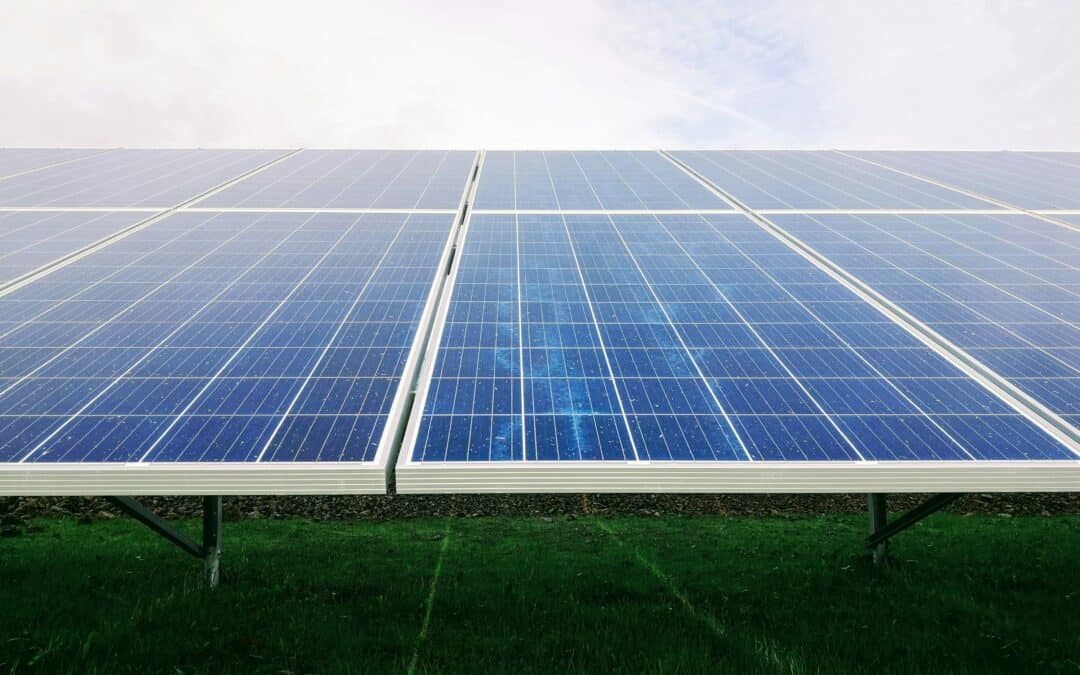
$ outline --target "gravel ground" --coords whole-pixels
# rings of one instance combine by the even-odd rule
[[[229,520],[302,517],[317,520],[381,520],[440,516],[473,517],[489,515],[540,516],[603,514],[665,515],[670,514],[731,516],[736,515],[794,517],[812,515],[866,512],[865,495],[616,495],[578,494],[574,495],[469,495],[435,496],[404,495],[309,497],[228,497],[225,502],[225,517]],[[0,498],[0,525],[6,534],[16,534],[32,517],[73,517],[84,521],[115,518],[121,513],[104,498],[25,498]],[[955,513],[986,513],[1006,516],[1080,514],[1080,493],[1035,493],[1027,494],[967,494],[947,509]],[[201,513],[201,503],[198,497],[146,497],[139,500],[166,518],[198,517]],[[919,503],[927,495],[893,495],[889,497],[889,512],[901,512]]]

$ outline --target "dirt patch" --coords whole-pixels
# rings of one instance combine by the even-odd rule
[[[577,494],[573,495],[407,495],[306,497],[290,496],[228,497],[225,502],[225,517],[230,520],[301,517],[322,520],[360,519],[383,520],[423,517],[471,517],[497,515],[518,516],[542,516],[595,514],[761,516],[793,517],[845,513],[865,513],[866,495],[635,495]],[[953,513],[983,513],[1009,515],[1050,515],[1080,514],[1080,493],[1034,493],[1026,494],[967,494],[947,508]],[[121,513],[104,498],[46,497],[8,498],[0,498],[0,523],[8,527],[24,524],[28,519],[38,517],[73,517],[84,521],[114,518]],[[139,500],[167,519],[201,516],[201,500],[197,497],[146,497]],[[925,499],[928,495],[890,495],[889,511],[905,511]]]

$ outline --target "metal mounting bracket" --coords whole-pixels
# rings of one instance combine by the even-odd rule
[[[870,521],[870,535],[865,539],[867,547],[873,550],[874,563],[880,566],[886,562],[888,541],[895,535],[945,507],[960,497],[962,493],[944,493],[936,495],[890,522],[887,521],[886,498],[885,494],[873,493],[868,495],[868,502]]]
[[[129,497],[109,497],[110,501],[123,511],[189,554],[202,560],[204,564],[204,580],[207,586],[211,588],[218,586],[222,536],[221,532],[222,514],[222,498],[218,496],[203,497],[203,540],[201,545],[176,529],[164,519],[133,498]]]

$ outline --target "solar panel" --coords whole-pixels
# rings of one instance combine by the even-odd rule
[[[993,208],[988,202],[830,151],[682,151],[671,153],[724,191],[752,209],[970,209]]]
[[[742,216],[472,215],[440,331],[398,466],[398,486],[401,491],[582,489],[581,476],[590,489],[705,489],[701,473],[693,479],[676,472],[745,464],[840,463],[1073,459],[1075,455],[794,251]]]
[[[463,177],[471,170],[475,153],[471,151],[400,151],[304,150],[258,175],[212,195],[198,203],[199,207],[254,208],[368,208],[391,209],[456,209],[461,198]]]
[[[612,210],[649,210],[730,209],[729,205],[655,152],[541,151],[500,151],[486,153],[484,167],[485,175],[478,188],[474,208],[478,210]]]
[[[281,150],[130,150],[124,149],[100,153],[80,160],[9,178],[0,181],[0,207],[103,207],[107,208],[142,207],[164,210],[193,198],[212,188],[283,155]]]
[[[1027,213],[890,169],[839,152],[489,152],[350,150],[259,151],[111,150],[13,154],[0,150],[0,167],[32,167],[0,178],[0,494],[327,493],[384,492],[395,468],[398,491],[696,491],[717,492],[1049,490],[1080,488],[1080,356],[1077,215]],[[1065,175],[1076,167],[1076,153],[1025,153],[1020,159]]]
[[[71,149],[49,148],[0,148],[0,180],[19,174],[58,164],[70,162],[104,151],[100,149]]]
[[[385,424],[452,223],[453,215],[183,213],[172,216],[1,300],[3,315],[12,319],[0,338],[0,425],[3,429],[0,461],[11,463],[127,463],[316,462],[374,465]],[[385,480],[384,467],[376,468],[375,484]]]
[[[1077,159],[1078,153],[1062,153],[1062,157],[1051,153],[904,151],[891,152],[860,152],[852,154],[907,172],[952,186],[971,191],[1016,207],[1027,209],[1080,209],[1080,163]]]
[[[138,223],[154,213],[138,212],[0,211],[0,289],[36,270],[66,257]]]
[[[771,220],[859,278],[1059,414],[1076,417],[1080,409],[1080,233],[1033,217],[1011,215],[774,215]]]

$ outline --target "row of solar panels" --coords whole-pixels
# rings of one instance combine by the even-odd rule
[[[454,209],[474,155],[471,151],[397,151],[307,150],[296,153],[274,150],[124,150],[0,149],[0,208],[169,208],[201,196],[197,207],[269,209],[300,208]],[[755,210],[959,209],[1080,210],[1080,152],[990,152],[680,151],[671,153],[741,203]],[[693,181],[658,152],[487,152],[484,178],[472,207],[478,210],[703,210],[732,208],[730,203]],[[260,167],[258,173],[209,195],[203,193]]]
[[[1080,153],[594,152],[458,152],[422,151],[0,150],[0,494],[376,492],[385,491],[398,445],[396,480],[400,491],[773,491],[988,489],[1080,489],[1080,215]]]

